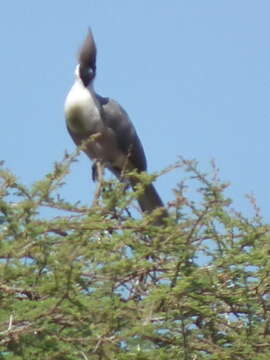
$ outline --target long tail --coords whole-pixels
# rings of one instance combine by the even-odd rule
[[[145,189],[143,194],[138,198],[138,202],[142,211],[146,213],[150,213],[154,210],[158,208],[163,208],[161,214],[157,219],[157,224],[160,225],[163,223],[164,218],[168,215],[166,211],[163,203],[160,197],[153,184],[149,184],[151,185],[147,185]]]
[[[145,189],[143,194],[139,197],[138,201],[141,208],[143,212],[147,212],[150,213],[155,209],[159,207],[164,207],[164,205],[160,197],[153,184],[149,184]]]

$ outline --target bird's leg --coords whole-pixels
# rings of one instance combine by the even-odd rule
[[[102,191],[103,183],[103,177],[104,167],[102,163],[100,161],[96,160],[95,160],[92,166],[92,177],[93,181],[97,181],[97,184],[92,205],[95,206],[98,204],[98,200]]]
[[[98,176],[97,171],[97,160],[95,160],[92,165],[91,170],[92,168],[92,179],[94,183],[96,181]]]

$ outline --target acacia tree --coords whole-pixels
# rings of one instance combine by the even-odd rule
[[[139,196],[146,184],[154,179],[151,175],[136,175],[141,179],[136,192],[124,191],[120,182],[104,181],[99,201],[92,207],[69,203],[58,195],[74,156],[67,156],[46,177],[29,188],[22,185],[10,171],[2,168],[0,177],[0,359],[27,360],[127,359],[242,360],[268,360],[270,352],[270,293],[269,225],[264,224],[253,198],[254,216],[249,219],[232,210],[231,202],[224,194],[227,185],[219,181],[215,167],[210,175],[201,173],[194,162],[181,159],[174,167],[182,167],[187,173],[185,182],[180,182],[174,191],[176,199],[169,204],[169,215],[163,226],[157,226],[155,220],[160,214],[158,210],[152,214],[141,217],[131,216],[128,210],[133,199]],[[55,215],[50,217],[42,215],[44,206],[53,209]],[[187,190],[197,188],[197,195],[193,197]]]

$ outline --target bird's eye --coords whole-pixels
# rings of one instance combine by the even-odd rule
[[[79,74],[82,81],[85,86],[88,86],[90,82],[94,77],[95,73],[94,74],[94,69],[86,67],[84,67],[80,66],[79,70]]]

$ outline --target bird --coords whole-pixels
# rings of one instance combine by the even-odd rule
[[[83,150],[93,163],[92,168],[92,174],[93,180],[97,180],[97,165],[108,169],[122,182],[125,177],[125,173],[135,170],[141,173],[147,171],[147,162],[143,147],[135,128],[127,113],[119,103],[108,97],[104,97],[95,92],[94,85],[94,80],[96,76],[96,67],[97,47],[91,29],[89,29],[78,55],[78,63],[75,69],[75,82],[68,93],[65,101],[64,110],[67,129],[76,146],[80,146],[85,143]],[[143,213],[149,213],[158,208],[163,208],[164,212],[164,205],[157,191],[152,183],[146,185],[142,194],[138,198],[139,205]],[[138,181],[135,176],[131,176],[126,179],[134,190]]]

